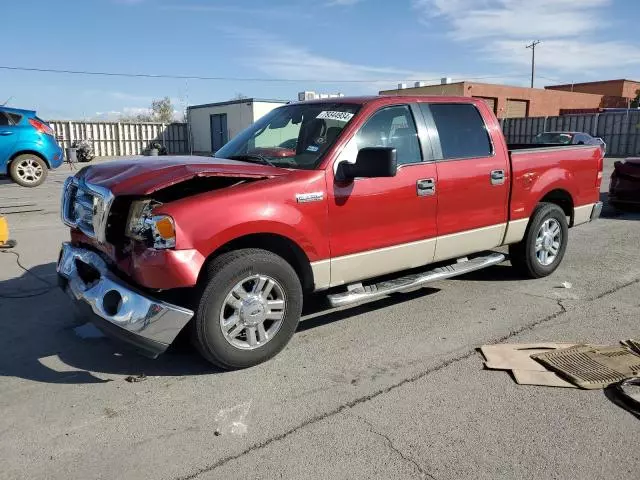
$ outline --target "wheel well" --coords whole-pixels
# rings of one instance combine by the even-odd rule
[[[48,161],[47,160],[43,155],[38,152],[30,150],[24,150],[16,153],[10,158],[8,163],[7,164],[7,171],[9,171],[11,163],[15,160],[18,156],[26,154],[30,154],[38,157],[44,161],[46,165],[49,170],[51,168]]]
[[[275,234],[253,234],[234,239],[221,247],[208,257],[207,262],[209,262],[221,254],[236,250],[248,248],[257,248],[269,251],[281,257],[289,263],[295,270],[299,278],[304,291],[312,291],[314,287],[314,280],[310,262],[304,251],[294,242],[286,237]],[[206,271],[205,267],[201,271]]]
[[[573,224],[573,220],[574,206],[573,200],[570,194],[565,190],[560,189],[556,189],[551,191],[544,196],[539,202],[551,203],[558,206],[564,211],[565,215],[571,219],[570,224],[571,226]]]

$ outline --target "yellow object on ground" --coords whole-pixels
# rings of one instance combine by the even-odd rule
[[[6,243],[9,239],[9,234],[8,221],[7,223],[6,217],[0,216],[0,246],[1,246]]]

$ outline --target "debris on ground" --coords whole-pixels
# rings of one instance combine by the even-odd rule
[[[517,384],[573,388],[577,387],[563,379],[555,373],[548,370],[542,365],[531,358],[532,354],[571,347],[576,344],[564,343],[538,343],[536,344],[511,344],[489,345],[482,346],[480,349],[485,358],[485,367],[494,370],[510,370]]]
[[[545,366],[581,388],[588,389],[600,389],[640,374],[640,357],[623,346],[609,346],[601,347],[590,345],[579,345],[568,348],[549,352],[533,354],[531,357]]]
[[[617,384],[611,389],[614,397],[615,403],[629,411],[635,415],[640,417],[640,378],[635,378],[631,379],[628,379]]]
[[[130,383],[134,383],[141,382],[147,380],[147,377],[144,373],[136,376],[129,376],[125,378],[125,382],[126,381]]]
[[[571,289],[572,287],[572,283],[566,281],[561,283],[557,288]]]
[[[640,342],[633,340],[622,341],[620,346],[610,346],[556,343],[486,345],[479,349],[485,357],[485,367],[489,369],[510,371],[518,384],[590,389],[601,389],[640,375]]]

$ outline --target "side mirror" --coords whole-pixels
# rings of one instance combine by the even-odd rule
[[[336,174],[336,180],[341,181],[351,180],[357,178],[371,178],[394,177],[397,172],[397,153],[395,148],[387,147],[367,147],[359,150],[355,163],[341,162],[338,166]]]

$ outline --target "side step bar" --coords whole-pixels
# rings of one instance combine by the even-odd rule
[[[394,293],[421,287],[428,283],[461,275],[503,262],[506,258],[505,254],[491,253],[487,255],[433,269],[425,272],[421,272],[365,286],[359,285],[355,288],[351,288],[346,292],[328,295],[329,304],[333,307],[338,307],[375,299]]]

